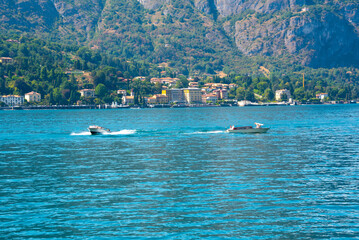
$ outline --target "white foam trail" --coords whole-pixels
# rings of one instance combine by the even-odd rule
[[[136,130],[128,130],[124,129],[124,130],[112,132],[105,133],[102,135],[128,135],[135,134],[136,132]]]
[[[83,136],[90,135],[92,134],[88,131],[84,131],[86,132],[74,133],[69,134],[72,136]]]

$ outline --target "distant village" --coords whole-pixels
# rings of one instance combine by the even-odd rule
[[[275,102],[265,102],[261,103],[246,101],[247,100],[238,101],[228,98],[228,93],[230,89],[238,87],[237,84],[207,83],[200,87],[198,83],[189,78],[189,83],[188,88],[173,88],[180,79],[167,77],[165,78],[151,78],[150,82],[154,84],[159,83],[162,85],[162,93],[143,98],[145,104],[140,107],[160,107],[183,106],[218,106],[222,105],[239,106],[286,105],[294,105],[299,104],[293,100],[289,90],[285,89],[280,89],[275,92]],[[0,102],[2,102],[8,107],[28,105],[38,105],[42,100],[41,94],[33,91],[22,96],[18,95],[5,95],[0,97]],[[121,97],[122,103],[114,102],[110,105],[104,106],[107,108],[131,107],[136,105],[135,98],[133,90],[118,89],[117,94]],[[95,89],[82,89],[78,91],[81,95],[82,99],[96,98]],[[328,93],[320,93],[315,96],[323,103],[328,96]],[[146,77],[137,77],[135,78],[145,82]],[[83,106],[81,100],[77,102],[77,106]],[[282,100],[286,98],[286,102]]]

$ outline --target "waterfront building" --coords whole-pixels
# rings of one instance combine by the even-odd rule
[[[190,104],[193,103],[201,103],[202,101],[202,97],[201,90],[198,88],[187,88],[183,89],[185,101]]]
[[[326,93],[318,93],[320,94],[316,94],[316,98],[320,99],[322,102],[327,96],[328,98],[328,94]]]
[[[4,95],[0,97],[0,101],[5,103],[6,105],[11,106],[23,105],[24,101],[24,96],[14,95]]]
[[[152,97],[145,98],[145,99],[148,105],[149,104],[156,104],[156,99],[153,95]]]
[[[34,91],[27,93],[25,95],[25,99],[29,102],[40,102],[41,100],[41,94],[36,92],[32,92]]]
[[[217,94],[211,93],[210,94],[206,94],[202,95],[202,101],[203,103],[207,103],[211,102],[212,103],[216,103],[218,101],[218,97]]]
[[[276,101],[281,101],[283,95],[286,95],[287,99],[291,98],[291,95],[289,90],[285,89],[280,89],[282,90],[277,90],[275,93],[275,97]]]
[[[133,104],[134,104],[134,96],[123,96],[122,99],[122,104],[126,105]]]
[[[216,94],[218,99],[228,99],[228,93],[227,89],[216,89],[218,90],[214,90],[213,93]]]
[[[83,89],[78,91],[80,92],[80,93],[82,97],[88,98],[91,97],[95,97],[95,90],[93,89]]]
[[[226,89],[221,89],[220,92],[220,98],[223,99],[228,99],[228,90]]]
[[[183,89],[179,89],[173,88],[175,89],[166,89],[162,90],[162,95],[166,95],[168,98],[168,102],[173,103],[184,103],[185,101]]]
[[[156,94],[151,97],[147,98],[147,103],[150,104],[168,104],[168,97],[166,95],[160,94]]]

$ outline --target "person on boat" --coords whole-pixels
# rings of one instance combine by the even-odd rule
[[[264,124],[256,123],[255,122],[256,128],[262,128],[260,127]]]

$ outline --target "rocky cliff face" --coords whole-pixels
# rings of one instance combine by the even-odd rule
[[[318,15],[311,15],[304,13],[280,21],[272,19],[261,24],[256,17],[236,22],[235,31],[235,39],[237,47],[243,52],[248,55],[263,55],[280,57],[281,55],[290,54],[298,61],[305,65],[316,67],[325,66],[329,67],[348,64],[359,59],[358,45],[359,39],[352,26],[344,19],[330,12],[324,12]]]
[[[55,7],[60,17],[60,25],[58,30],[60,35],[65,38],[67,34],[74,35],[78,40],[82,41],[86,40],[90,40],[95,30],[97,23],[100,18],[102,11],[104,7],[104,2],[101,0],[93,0],[89,1],[83,0],[52,0]]]
[[[286,9],[294,9],[309,3],[312,2],[309,0],[194,0],[194,5],[200,10],[208,14],[218,12],[220,16],[224,17],[241,13],[248,9],[253,10],[260,12],[269,13]],[[156,9],[164,4],[168,4],[171,2],[168,0],[138,0],[145,7],[149,9]]]
[[[43,31],[49,30],[53,25],[58,17],[58,14],[54,6],[50,0],[0,0],[0,16],[1,23],[0,28],[10,28],[30,29],[28,28],[37,29]]]
[[[316,67],[329,66],[345,65],[359,60],[359,34],[359,24],[358,3],[353,2],[344,4],[339,2],[325,1],[318,6],[311,0],[194,0],[194,6],[201,11],[207,14],[214,16],[214,20],[233,16],[234,20],[237,14],[244,14],[247,10],[251,10],[261,15],[251,14],[246,16],[233,24],[233,21],[228,21],[223,24],[223,28],[228,36],[232,37],[238,49],[245,54],[251,56],[259,55],[280,57],[288,54],[302,64]],[[151,9],[167,4],[162,0],[141,0],[141,2],[146,1],[145,7],[151,6]]]
[[[171,1],[167,0],[154,0],[156,1],[150,0],[138,0],[145,8],[150,9],[156,9],[160,7],[161,5],[167,3],[167,4]]]

